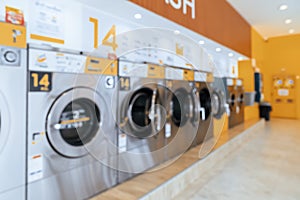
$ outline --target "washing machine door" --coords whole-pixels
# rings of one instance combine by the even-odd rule
[[[60,154],[64,156],[73,158],[85,156],[88,152],[87,149],[91,150],[94,142],[95,144],[95,139],[100,131],[100,111],[100,96],[93,90],[85,88],[75,88],[59,96],[52,106],[47,118],[47,136],[52,147]]]
[[[1,91],[0,92],[0,155],[3,150],[5,146],[7,143],[8,138],[9,134],[10,122],[10,114],[8,105],[6,99],[5,101],[5,96],[3,95]]]
[[[191,93],[190,93],[186,90],[183,88],[179,88],[173,93],[172,98],[170,104],[170,114],[172,121],[177,127],[181,127],[185,125],[188,121],[188,120],[193,118],[194,116],[194,107],[192,98]]]
[[[212,94],[212,111],[214,118],[219,119],[220,119],[225,112],[226,112],[226,108],[225,106],[226,102],[225,95],[222,91],[214,90]]]
[[[212,105],[211,96],[210,92],[208,88],[204,88],[200,90],[199,93],[200,107],[201,105],[202,112],[200,112],[202,121],[204,121],[208,120],[211,115],[212,109]]]
[[[159,92],[157,88],[152,89],[148,88],[141,88],[134,92],[130,97],[127,111],[128,123],[128,129],[126,132],[131,135],[138,138],[144,138],[151,137],[159,133],[163,126],[163,111],[161,102],[159,100]]]
[[[235,112],[236,108],[235,109],[236,103],[236,94],[235,93],[230,91],[229,94],[228,105],[229,103],[230,113],[231,113]]]

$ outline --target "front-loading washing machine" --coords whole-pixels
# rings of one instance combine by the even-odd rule
[[[199,113],[199,125],[196,138],[194,142],[194,145],[198,145],[212,138],[213,136],[213,130],[212,109],[212,92],[213,94],[212,85],[212,80],[209,80],[209,73],[200,71],[195,71],[194,76],[195,81],[196,95],[199,100],[200,104]]]
[[[168,89],[166,93],[166,98],[167,102],[166,106],[167,112],[167,121],[165,127],[165,136],[166,140],[165,155],[167,160],[171,159],[176,158],[182,154],[186,151],[192,146],[197,134],[198,127],[199,123],[199,98],[197,98],[196,91],[193,86],[194,79],[193,74],[191,70],[174,67],[166,67],[166,85]],[[192,74],[192,78],[187,80],[186,73]]]
[[[106,84],[99,75],[89,74],[90,70],[98,67],[102,64],[93,58],[80,55],[75,52],[69,52],[61,50],[57,53],[54,49],[35,46],[30,46],[29,50],[28,93],[28,128],[27,195],[27,199],[86,199],[116,184],[117,180],[117,172],[110,166],[116,166],[116,136],[113,111],[111,107],[111,92],[104,91],[105,86],[99,88],[98,85]]]
[[[218,77],[216,76],[215,75],[213,84],[212,103],[213,122],[214,126],[214,136],[215,136],[217,140],[220,136],[226,125],[226,117],[230,115],[229,110],[229,106],[227,103],[226,97],[226,93],[227,89],[224,83],[224,81],[222,77]]]
[[[164,156],[163,152],[164,142],[164,123],[166,116],[166,112],[164,106],[165,75],[164,67],[152,64],[144,63],[139,63],[119,60],[119,80],[118,113],[117,118],[119,135],[118,139],[119,153],[118,157],[119,167],[119,173],[118,182],[122,182],[134,176],[158,165],[164,162]]]
[[[236,104],[236,108],[237,116],[236,123],[237,125],[243,123],[244,121],[244,106],[245,108],[244,99],[244,90],[243,79],[237,78],[235,82],[236,86],[236,98],[237,96]]]
[[[11,37],[11,31],[5,31],[5,29],[10,29],[23,30],[22,34],[26,35],[25,27],[7,24],[0,22],[1,33],[0,56],[0,164],[1,168],[0,173],[0,199],[25,199],[26,170],[26,67],[27,63],[26,46],[26,41],[14,43],[9,46],[8,42],[14,40]],[[3,39],[5,40],[2,44]]]
[[[236,94],[235,79],[233,78],[226,78],[226,77],[222,79],[225,81],[223,81],[226,85],[227,89],[226,94],[226,100],[229,106],[230,116],[229,114],[228,123],[228,128],[231,128],[235,126],[236,112]]]

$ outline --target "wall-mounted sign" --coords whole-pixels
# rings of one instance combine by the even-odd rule
[[[191,9],[191,18],[194,19],[196,18],[195,0],[165,0],[166,5],[167,4],[170,4],[173,8],[178,10],[182,10],[182,12],[184,15],[188,15],[187,14],[188,9]]]
[[[51,42],[60,44],[64,44],[65,31],[64,29],[65,25],[64,12],[64,8],[50,1],[40,0],[32,0],[30,8],[30,38],[35,40],[39,40],[47,42]]]

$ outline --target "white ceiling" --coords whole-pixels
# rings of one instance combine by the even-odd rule
[[[294,28],[294,34],[300,34],[300,0],[227,0],[264,38],[274,37],[278,36],[289,35],[289,30]],[[279,8],[282,3],[288,5],[288,9],[280,12]],[[292,23],[288,24],[284,24],[286,19],[291,19]]]

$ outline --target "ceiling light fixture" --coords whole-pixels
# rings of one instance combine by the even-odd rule
[[[228,55],[229,57],[233,57],[235,55],[233,53],[229,53]]]
[[[199,42],[200,45],[204,45],[205,43],[205,41],[201,40]]]
[[[290,19],[286,19],[285,22],[285,24],[291,24],[292,22],[292,20]]]
[[[289,32],[291,34],[292,34],[296,31],[294,29],[290,29]]]
[[[241,61],[245,59],[243,57],[239,57],[238,60]]]
[[[216,52],[221,52],[223,50],[220,48],[216,48]]]
[[[180,31],[179,30],[175,30],[174,33],[175,35],[179,35],[180,33]]]
[[[142,17],[143,16],[139,13],[136,13],[134,16],[135,19],[141,19]]]
[[[284,4],[282,4],[281,6],[280,4],[279,10],[282,11],[283,11],[288,9],[288,5]]]

